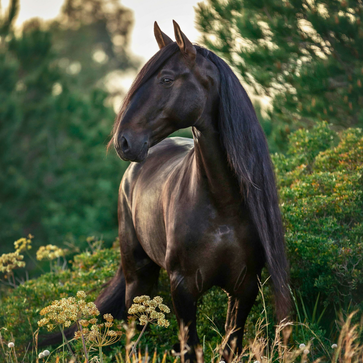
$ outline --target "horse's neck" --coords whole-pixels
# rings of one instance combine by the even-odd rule
[[[203,180],[206,179],[210,193],[219,205],[225,205],[229,206],[234,205],[239,205],[241,200],[239,190],[238,183],[236,178],[228,163],[226,154],[220,140],[220,135],[215,129],[211,128],[199,132],[196,128],[193,128],[194,148],[194,161],[196,166],[195,171],[201,175]]]

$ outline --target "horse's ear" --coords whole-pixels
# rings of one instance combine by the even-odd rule
[[[161,49],[167,45],[173,43],[172,39],[168,37],[165,33],[162,32],[156,21],[154,23],[154,34],[160,49]]]
[[[180,49],[187,57],[191,62],[194,62],[196,57],[196,50],[192,43],[189,40],[181,30],[178,24],[173,20],[175,34],[175,38],[178,45]]]

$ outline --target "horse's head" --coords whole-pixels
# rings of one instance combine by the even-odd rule
[[[180,29],[178,24],[174,21],[176,44],[166,35],[162,32],[156,22],[154,29],[156,39],[161,49],[144,67],[140,72],[126,99],[115,124],[113,142],[118,154],[122,159],[139,162],[146,158],[149,148],[165,138],[176,130],[192,126],[198,126],[202,127],[203,113],[211,110],[218,91],[218,71],[214,64],[198,53],[196,49]]]

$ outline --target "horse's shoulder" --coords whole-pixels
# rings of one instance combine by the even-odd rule
[[[141,174],[150,177],[156,173],[162,174],[171,168],[193,148],[194,144],[193,139],[178,137],[174,137],[165,139],[156,145],[150,148],[148,156],[143,162],[137,163],[131,163],[124,175],[122,184],[126,185],[137,179]]]
[[[151,172],[150,168],[152,169],[161,167],[164,168],[168,168],[168,166],[174,165],[187,155],[189,151],[193,148],[194,144],[193,139],[184,138],[180,137],[174,137],[165,139],[156,145],[149,149],[149,153],[147,157],[144,162],[138,164],[138,168]]]
[[[194,140],[189,138],[181,137],[171,137],[165,139],[150,149],[149,154],[150,155],[158,152],[165,151],[187,151],[191,149],[194,145]]]

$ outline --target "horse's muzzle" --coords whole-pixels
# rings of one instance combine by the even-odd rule
[[[143,161],[146,157],[148,153],[149,146],[147,140],[137,141],[133,140],[131,143],[131,139],[125,135],[119,137],[114,139],[114,144],[116,151],[120,158],[126,161],[139,162]]]

